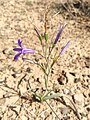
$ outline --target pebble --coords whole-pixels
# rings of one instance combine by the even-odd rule
[[[60,85],[65,85],[67,82],[66,78],[64,76],[60,76],[57,80]]]
[[[64,115],[69,114],[70,110],[70,109],[66,107],[62,107],[64,108],[61,108],[61,114],[63,114]]]
[[[84,98],[83,94],[79,93],[81,94],[75,94],[73,97],[75,103],[80,105],[84,106]]]
[[[70,94],[70,90],[66,88],[63,90],[64,94]]]

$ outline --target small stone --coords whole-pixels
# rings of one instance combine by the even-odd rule
[[[69,108],[65,107],[61,108],[60,107],[61,113],[62,114],[64,115],[69,114],[70,110]]]
[[[64,76],[60,76],[57,80],[60,85],[65,85],[67,82],[66,78]]]
[[[29,67],[27,67],[26,72],[31,73],[31,68]]]
[[[70,92],[70,90],[66,88],[63,90],[64,94],[69,94]]]
[[[80,78],[75,78],[74,81],[74,83],[76,83],[80,82]]]
[[[84,106],[84,98],[83,94],[75,94],[73,97],[74,102],[77,104]]]

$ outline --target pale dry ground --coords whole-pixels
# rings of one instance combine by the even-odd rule
[[[56,117],[46,103],[39,103],[33,100],[30,93],[27,93],[28,81],[29,78],[33,88],[37,88],[44,87],[43,73],[41,71],[37,66],[23,62],[20,58],[17,62],[13,61],[13,58],[16,53],[12,51],[14,47],[17,46],[17,39],[20,38],[23,40],[23,44],[28,47],[41,51],[41,47],[37,37],[33,29],[33,23],[39,29],[42,34],[43,29],[46,1],[48,5],[53,1],[59,4],[59,0],[43,1],[37,1],[31,0],[33,1],[28,0],[28,2],[24,0],[0,0],[0,119],[3,120],[56,120]],[[64,31],[60,40],[57,45],[58,52],[66,44],[68,40],[71,40],[71,44],[67,51],[64,55],[60,57],[56,64],[53,68],[53,73],[50,78],[49,85],[49,89],[52,89],[53,85],[55,86],[54,89],[55,91],[62,92],[73,101],[77,108],[80,114],[82,120],[90,120],[90,17],[88,16],[75,17],[72,19],[68,17],[68,13],[56,14],[58,13],[57,9],[50,8],[50,12],[48,18],[49,22],[48,23],[49,27],[48,31],[49,33],[49,37],[54,39],[57,33],[57,31],[53,37],[54,32],[58,30],[60,23],[67,23],[67,26]],[[77,120],[77,117],[74,112],[60,102],[61,101],[54,100],[48,101],[60,118],[62,120]],[[25,100],[23,96],[21,99],[18,95],[19,90],[25,96],[27,96]],[[68,103],[72,106],[70,102],[66,99],[64,100]],[[33,58],[31,54],[28,58]],[[39,78],[39,83],[38,81]]]

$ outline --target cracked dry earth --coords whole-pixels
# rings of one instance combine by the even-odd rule
[[[0,0],[0,120],[57,120],[55,115],[45,102],[41,103],[37,102],[38,101],[33,100],[31,93],[27,91],[28,89],[28,80],[30,80],[32,88],[35,89],[35,88],[39,89],[44,87],[43,73],[41,71],[37,66],[22,61],[21,58],[16,62],[12,59],[16,53],[13,50],[14,47],[17,46],[17,39],[20,38],[23,40],[24,45],[40,51],[41,47],[37,37],[33,29],[33,23],[41,32],[44,30],[43,25],[44,24],[45,4],[46,1],[36,1],[14,0]],[[67,23],[67,26],[64,31],[59,42],[56,47],[57,52],[61,50],[61,48],[65,45],[68,40],[71,40],[71,44],[66,53],[58,59],[57,63],[53,67],[52,75],[50,77],[49,86],[49,90],[53,88],[55,92],[61,92],[72,100],[75,105],[82,120],[90,120],[90,17],[83,16],[72,19],[65,19],[63,14],[55,14],[58,12],[54,9],[50,8],[50,12],[48,17],[49,21],[48,25],[49,25],[48,31],[49,33],[49,37],[53,35],[55,31],[57,31],[60,23]],[[58,100],[54,99],[48,101],[61,120],[78,120],[78,118],[74,111],[64,104]],[[65,102],[74,109],[72,105],[68,99],[64,98]],[[34,58],[31,54],[28,58]],[[22,97],[18,96],[21,92]],[[39,56],[35,58],[39,60]],[[56,35],[55,33],[53,40]]]

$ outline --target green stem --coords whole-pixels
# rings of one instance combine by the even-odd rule
[[[47,92],[48,82],[48,75],[45,74],[44,76],[45,82],[45,86]]]
[[[48,106],[49,106],[52,111],[56,116],[59,120],[61,120],[53,109],[49,104],[47,101],[45,101]]]

